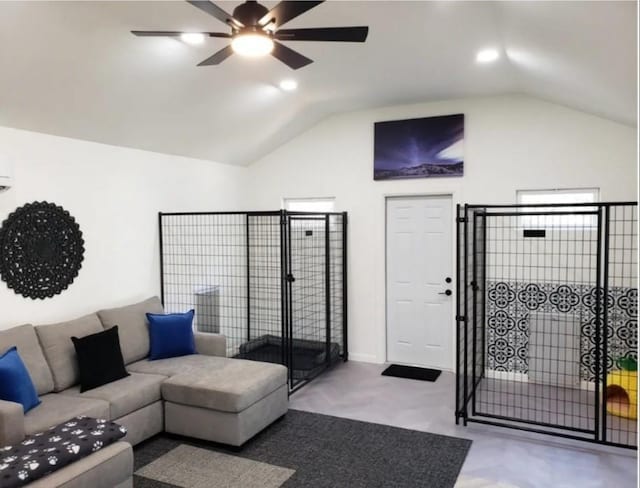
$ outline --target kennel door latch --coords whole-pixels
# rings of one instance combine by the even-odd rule
[[[286,281],[290,283],[292,283],[296,281],[294,276],[290,273],[286,275]]]

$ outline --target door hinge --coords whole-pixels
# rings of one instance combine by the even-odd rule
[[[456,317],[456,321],[459,322],[466,322],[466,317],[461,315],[457,315]]]
[[[467,222],[467,218],[465,217],[457,217],[456,221],[459,223],[465,223]]]

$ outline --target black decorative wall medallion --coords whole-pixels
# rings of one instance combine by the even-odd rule
[[[0,277],[17,293],[33,299],[43,299],[61,293],[73,282],[81,267],[84,253],[84,241],[79,226],[69,212],[50,202],[33,202],[20,207],[8,216],[0,228]]]

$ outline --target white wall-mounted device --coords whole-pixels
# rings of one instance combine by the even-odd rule
[[[13,174],[12,167],[10,163],[8,158],[0,154],[0,192],[6,191],[13,186]]]

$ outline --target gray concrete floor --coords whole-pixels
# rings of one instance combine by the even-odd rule
[[[506,429],[472,424],[467,427],[456,426],[454,420],[454,395],[455,375],[444,372],[435,383],[380,376],[386,366],[351,361],[337,366],[291,396],[290,408],[417,430],[472,439],[473,444],[463,467],[461,475],[514,485],[520,488],[542,487],[547,488],[629,488],[637,486],[636,466],[637,452]]]

